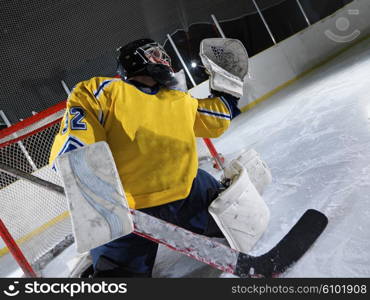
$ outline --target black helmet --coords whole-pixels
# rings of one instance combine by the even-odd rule
[[[118,49],[118,56],[117,58],[119,67],[117,72],[125,79],[138,75],[148,75],[158,82],[166,86],[173,84],[175,79],[173,70],[171,66],[171,59],[162,46],[158,43],[150,39],[139,39],[119,48]]]

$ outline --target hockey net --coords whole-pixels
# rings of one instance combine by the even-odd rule
[[[0,171],[0,218],[28,261],[37,269],[40,259],[69,237],[71,237],[72,229],[65,198],[56,192],[48,191],[43,188],[29,182],[17,178]],[[31,117],[8,128],[0,131],[0,162],[10,167],[18,169],[59,185],[63,184],[57,174],[48,165],[49,156],[54,138],[59,130],[60,122],[65,110],[65,102],[61,103]],[[9,260],[9,250],[0,238],[0,262]]]

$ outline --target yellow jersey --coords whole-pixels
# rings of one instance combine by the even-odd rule
[[[198,168],[198,160],[196,148],[196,137],[205,137],[214,138],[220,136],[228,127],[232,118],[230,108],[226,102],[220,98],[195,99],[189,93],[162,87],[151,91],[147,91],[130,83],[117,78],[95,77],[77,84],[68,98],[66,111],[61,123],[60,131],[55,138],[50,157],[50,162],[54,161],[57,156],[74,149],[103,140],[108,143],[112,152],[127,198],[130,207],[137,209],[155,206],[186,198],[189,193]]]

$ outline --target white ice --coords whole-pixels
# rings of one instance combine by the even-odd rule
[[[370,69],[370,41],[366,40],[329,63],[280,92],[248,112],[243,114],[234,120],[229,131],[220,138],[214,141],[216,148],[228,159],[233,158],[241,149],[250,148],[257,150],[272,170],[273,182],[267,188],[263,196],[271,212],[271,219],[267,230],[251,253],[255,255],[264,253],[274,246],[290,229],[307,208],[315,208],[326,214],[329,219],[328,227],[304,256],[283,276],[288,277],[370,277]],[[161,246],[154,271],[154,277],[227,277],[225,274]],[[75,252],[72,246],[42,272],[45,277],[65,277]]]
[[[283,237],[306,209],[315,208],[326,214],[329,219],[328,227],[313,246],[285,276],[290,277],[370,277],[370,87],[370,41],[367,40],[301,80],[235,120],[231,130],[216,143],[217,150],[230,156],[243,147],[256,149],[272,170],[273,182],[266,190],[264,197],[271,211],[271,219],[267,231],[251,253],[256,254],[266,252]]]

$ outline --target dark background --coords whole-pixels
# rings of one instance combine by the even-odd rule
[[[169,42],[166,42],[166,35],[170,33],[187,64],[193,61],[200,63],[198,55],[200,40],[209,37],[219,37],[219,33],[212,21],[211,14],[215,15],[227,37],[240,39],[246,47],[250,57],[273,45],[272,41],[251,0],[102,0],[0,0],[0,85],[0,107],[13,124],[32,115],[32,111],[39,112],[65,99],[66,94],[61,84],[63,79],[71,89],[77,82],[96,76],[114,76],[116,69],[115,48],[137,38],[149,37],[162,43],[171,55],[177,70],[182,68]],[[278,43],[308,26],[295,0],[256,0]],[[353,0],[300,0],[311,22],[314,23],[331,14]],[[198,84],[208,78],[201,68],[190,69],[195,80]],[[0,130],[5,125],[0,121]]]

